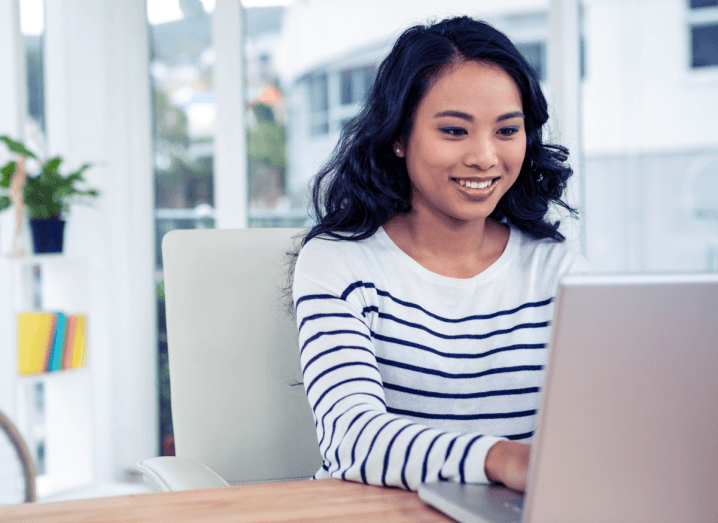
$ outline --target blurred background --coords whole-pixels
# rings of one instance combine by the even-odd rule
[[[72,401],[79,407],[67,410],[65,423],[84,427],[82,469],[66,463],[52,467],[48,450],[53,430],[41,430],[49,389],[67,387],[57,378],[19,379],[15,373],[15,349],[6,334],[14,328],[11,270],[0,266],[0,408],[18,421],[46,480],[39,483],[41,501],[120,493],[139,488],[133,464],[152,455],[173,454],[161,250],[162,236],[177,228],[298,227],[312,224],[307,206],[309,181],[332,151],[345,124],[359,111],[381,60],[404,28],[429,20],[464,14],[488,21],[511,38],[538,72],[551,106],[547,137],[570,148],[575,175],[568,199],[581,210],[579,222],[563,221],[564,232],[600,272],[718,271],[718,0],[264,0],[0,0],[0,65],[4,80],[0,85],[0,132],[21,140],[42,157],[61,153],[70,168],[93,162],[85,178],[102,193],[93,207],[75,207],[68,218],[65,255],[87,263],[88,365],[86,384]],[[15,224],[12,211],[0,212],[0,256],[9,252]]]

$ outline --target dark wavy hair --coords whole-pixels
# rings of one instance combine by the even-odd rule
[[[361,240],[372,236],[380,226],[398,213],[411,211],[411,185],[404,159],[397,157],[392,151],[395,141],[406,142],[411,132],[414,115],[421,100],[445,68],[457,63],[472,61],[494,64],[504,69],[514,80],[520,91],[525,116],[526,154],[518,179],[501,199],[490,217],[498,221],[511,224],[537,238],[566,239],[558,230],[559,221],[551,222],[545,218],[551,204],[556,204],[575,216],[577,212],[561,199],[573,170],[565,163],[569,152],[564,146],[543,143],[542,128],[548,119],[547,104],[536,73],[513,43],[502,33],[486,23],[464,16],[409,28],[398,38],[391,51],[378,68],[377,75],[362,111],[347,124],[331,157],[313,180],[312,201],[316,223],[301,241],[302,246],[318,235],[344,240]]]

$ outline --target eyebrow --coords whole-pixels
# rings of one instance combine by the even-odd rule
[[[451,110],[447,110],[435,114],[434,118],[447,117],[456,117],[465,120],[469,122],[474,122],[474,118],[472,115],[459,111]],[[525,116],[522,112],[518,111],[507,113],[499,116],[495,121],[498,122],[509,119],[517,117],[525,118]]]
[[[518,117],[524,118],[525,120],[525,116],[522,112],[518,111],[514,111],[514,112],[507,113],[498,117],[496,121],[499,122],[504,120],[513,118]]]

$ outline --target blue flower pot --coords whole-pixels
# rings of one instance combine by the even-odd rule
[[[58,218],[49,218],[45,219],[33,218],[29,218],[32,234],[34,250],[35,254],[62,253],[63,249],[63,245],[65,221]]]

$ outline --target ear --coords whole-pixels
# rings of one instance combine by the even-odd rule
[[[405,150],[403,145],[397,140],[393,144],[392,148],[395,155],[400,158],[404,158],[405,156]]]

